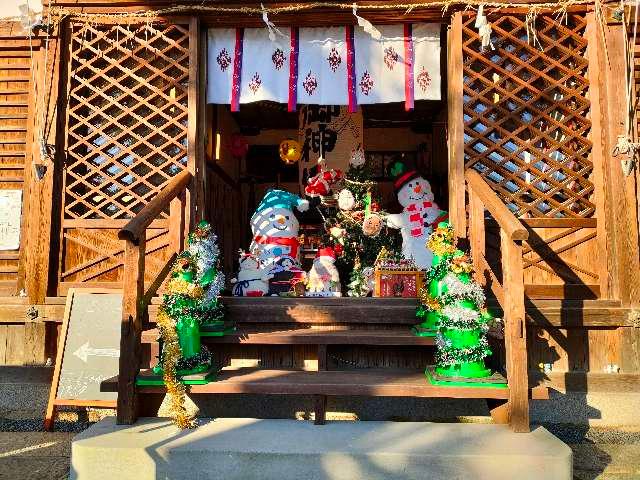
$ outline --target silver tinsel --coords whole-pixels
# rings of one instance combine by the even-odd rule
[[[441,326],[448,328],[452,328],[464,330],[471,330],[479,327],[478,322],[481,314],[476,310],[455,305],[446,305],[441,312]]]
[[[449,273],[444,277],[444,282],[447,287],[447,291],[443,295],[442,301],[443,300],[445,304],[455,300],[468,300],[473,301],[478,308],[482,308],[485,304],[486,298],[482,288],[480,285],[473,281],[466,283],[462,282],[455,274]]]
[[[454,349],[450,341],[439,334],[436,338],[436,344],[438,348],[436,355],[438,365],[455,365],[464,362],[473,362],[480,361],[487,357],[491,351],[487,340],[484,336],[480,338],[477,344],[472,347],[464,349]]]
[[[225,284],[225,278],[222,272],[217,271],[219,253],[219,248],[217,244],[218,239],[216,234],[212,232],[204,239],[194,238],[188,246],[188,250],[195,260],[196,264],[196,281],[200,284],[205,273],[212,268],[216,271],[216,275],[213,281],[205,289],[205,301],[211,302],[217,299]]]

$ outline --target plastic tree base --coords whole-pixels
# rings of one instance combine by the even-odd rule
[[[425,325],[425,323],[417,324],[412,327],[411,331],[415,336],[420,337],[435,337],[437,334],[437,329],[430,326]]]
[[[217,369],[212,365],[202,371],[193,373],[182,371],[178,371],[178,378],[184,385],[204,385],[216,380],[217,376]],[[147,370],[139,374],[136,379],[136,385],[141,386],[160,386],[164,385],[163,374],[161,370],[159,371]]]
[[[234,333],[236,329],[235,325],[229,322],[221,321],[216,322],[204,324],[200,326],[200,337],[219,337]]]
[[[469,387],[502,388],[507,388],[507,382],[506,378],[497,372],[492,374],[492,375],[480,378],[472,378],[445,376],[437,374],[435,366],[427,366],[425,373],[428,381],[433,385],[458,387],[462,386]]]

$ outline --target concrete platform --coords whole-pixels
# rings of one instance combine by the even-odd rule
[[[270,480],[303,479],[307,480],[400,479],[467,479],[570,480],[572,476],[572,454],[570,448],[540,426],[528,434],[515,434],[503,425],[394,422],[331,422],[323,426],[316,426],[307,421],[284,420],[230,419],[203,420],[199,429],[179,432],[167,419],[150,418],[142,419],[133,426],[116,426],[114,418],[106,418],[75,437],[72,444],[71,479],[119,479],[181,479]]]

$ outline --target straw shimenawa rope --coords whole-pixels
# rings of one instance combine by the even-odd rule
[[[180,5],[165,8],[117,13],[100,13],[80,12],[71,8],[57,7],[52,8],[52,15],[59,21],[66,17],[93,21],[105,18],[142,19],[188,12],[193,13],[236,13],[261,15],[265,13],[274,15],[321,9],[335,9],[349,11],[353,9],[354,3],[311,2],[272,7],[251,7],[247,6],[235,7],[216,5]],[[558,12],[565,12],[571,6],[594,4],[594,0],[566,0],[550,2],[528,4],[507,2],[480,0],[433,0],[416,3],[386,3],[357,5],[358,11],[372,11],[405,10],[405,14],[410,14],[413,10],[440,7],[444,13],[450,8],[456,6],[466,9],[482,6],[489,9],[534,7],[538,12],[542,10]]]

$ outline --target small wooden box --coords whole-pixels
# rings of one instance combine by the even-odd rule
[[[394,270],[376,269],[374,273],[374,297],[417,298],[420,291],[424,283],[424,271],[416,270]]]

